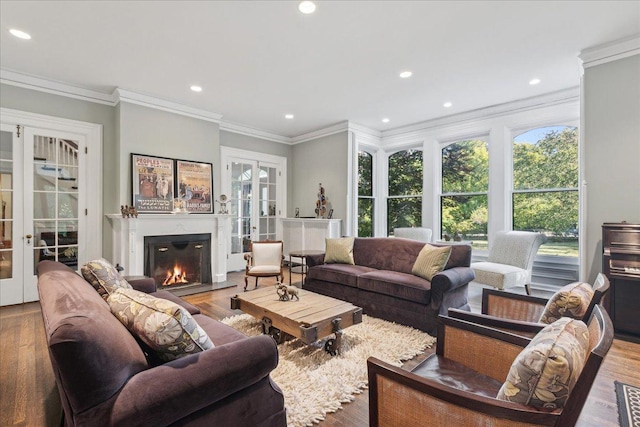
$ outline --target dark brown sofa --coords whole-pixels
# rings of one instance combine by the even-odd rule
[[[310,269],[303,287],[308,290],[350,302],[363,308],[365,314],[417,328],[432,334],[436,333],[437,319],[439,314],[446,314],[449,308],[469,310],[467,299],[468,283],[474,279],[474,273],[470,267],[471,255],[471,245],[453,245],[451,254],[444,271],[436,274],[431,282],[412,274],[412,268],[417,256],[426,243],[402,238],[356,238],[353,247],[353,254],[355,265],[343,264],[324,264],[324,255],[311,256],[306,259]]]
[[[192,313],[193,317],[209,336],[215,347],[208,350],[158,365],[148,359],[135,338],[111,312],[107,304],[93,287],[74,271],[59,262],[43,261],[38,264],[38,288],[49,352],[65,416],[65,425],[70,426],[264,426],[287,426],[283,395],[268,374],[278,365],[277,347],[270,336],[248,337],[227,326],[200,313],[199,309],[164,291],[155,292],[154,280],[132,281],[133,288],[179,303]]]

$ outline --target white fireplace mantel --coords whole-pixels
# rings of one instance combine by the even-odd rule
[[[113,230],[113,253],[111,262],[120,264],[125,269],[123,274],[134,276],[144,274],[144,237],[150,236],[192,234],[211,233],[211,255],[212,279],[214,283],[225,282],[227,277],[227,243],[230,238],[230,215],[208,214],[141,214],[136,218],[123,218],[121,214],[107,214]]]

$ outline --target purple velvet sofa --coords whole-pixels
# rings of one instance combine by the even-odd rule
[[[400,238],[355,238],[353,249],[355,265],[341,264],[324,264],[324,255],[311,256],[307,258],[309,268],[304,288],[311,291],[349,302],[363,308],[365,314],[417,328],[432,334],[436,333],[437,319],[439,314],[446,314],[449,308],[469,310],[467,299],[468,285],[475,277],[470,265],[471,257],[471,245],[453,245],[451,254],[444,271],[436,274],[431,282],[412,274],[412,267],[420,251],[426,243]]]
[[[286,416],[282,392],[270,378],[270,373],[278,364],[277,348],[272,338],[266,335],[249,338],[233,329],[200,313],[199,309],[164,291],[156,291],[153,279],[131,282],[134,288],[178,303],[185,307],[208,334],[215,346],[211,349],[158,365],[149,361],[137,341],[111,312],[107,304],[93,287],[74,271],[59,262],[43,261],[38,264],[38,288],[48,347],[67,426],[275,426],[286,426]]]

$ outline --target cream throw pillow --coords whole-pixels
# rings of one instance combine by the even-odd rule
[[[355,238],[351,237],[345,238],[326,238],[326,246],[324,262],[328,264],[330,263],[351,264],[351,265],[355,264],[353,256],[353,246]]]
[[[420,252],[412,268],[412,273],[429,281],[431,281],[434,275],[435,275],[444,269],[449,259],[452,250],[452,246],[438,247],[426,244]]]

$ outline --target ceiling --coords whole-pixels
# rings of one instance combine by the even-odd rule
[[[315,14],[301,15],[295,1],[6,1],[0,1],[0,67],[5,69],[110,94],[116,87],[223,115],[223,121],[237,123],[291,138],[347,120],[382,131],[431,119],[579,86],[580,71],[579,52],[584,49],[640,33],[640,1],[318,1]],[[10,27],[31,33],[32,40],[21,40],[9,34]],[[414,73],[409,79],[399,79],[399,73],[408,69]],[[190,85],[202,85],[202,93],[191,92]],[[537,86],[528,85],[533,77],[542,80]],[[291,121],[284,118],[287,112],[296,116]],[[447,100],[453,107],[442,107]]]

